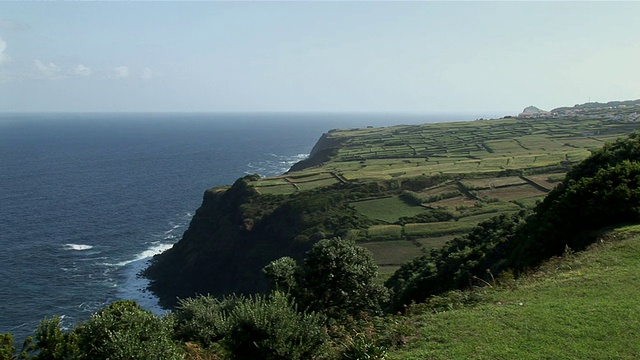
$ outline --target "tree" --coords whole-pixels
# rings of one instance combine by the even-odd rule
[[[79,350],[77,346],[77,337],[75,333],[71,332],[67,333],[63,332],[60,326],[61,319],[57,316],[50,318],[46,318],[41,321],[35,333],[35,337],[36,343],[29,349],[37,352],[33,359],[40,360],[51,360],[77,358],[79,354]]]
[[[290,257],[283,257],[273,261],[263,268],[262,271],[268,278],[272,280],[272,286],[275,290],[282,291],[289,293],[295,289],[297,281],[296,280],[296,272],[299,270],[295,260]]]
[[[291,294],[299,305],[310,310],[322,312],[328,316],[337,319],[349,315],[358,316],[364,313],[380,313],[381,305],[387,298],[387,290],[374,282],[377,275],[377,267],[370,252],[366,249],[355,245],[353,241],[345,240],[338,238],[320,240],[309,252],[303,266],[292,268],[292,261],[285,258],[278,259],[265,267],[264,272],[271,277],[277,287],[290,286]]]

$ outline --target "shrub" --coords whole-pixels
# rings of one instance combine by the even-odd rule
[[[283,293],[275,292],[269,297],[257,295],[240,302],[231,311],[228,315],[228,326],[223,345],[233,354],[234,359],[289,359],[293,360],[313,358],[321,349],[328,338],[323,328],[323,317],[315,313],[306,314],[298,312],[296,307]]]
[[[219,345],[228,352],[233,359],[309,359],[321,352],[328,337],[323,327],[324,319],[320,314],[299,312],[296,306],[282,292],[273,292],[270,296],[240,297],[234,296],[220,300],[207,296],[181,301],[176,313],[176,333],[181,341],[195,341],[206,347]]]
[[[520,213],[509,216],[500,215],[477,225],[469,234],[454,239],[446,244],[443,248],[431,251],[431,253],[417,258],[403,265],[385,284],[393,293],[392,310],[401,310],[404,305],[414,302],[422,302],[429,297],[449,290],[460,289],[473,284],[478,279],[485,279],[492,274],[498,274],[509,266],[506,258],[515,238],[516,230],[521,226],[524,213]]]
[[[142,309],[134,301],[117,301],[94,314],[90,319],[75,330],[78,336],[78,347],[80,351],[79,359],[138,359],[142,360],[151,359],[182,359],[181,353],[171,340],[171,328],[167,320],[156,316],[150,312]]]
[[[174,332],[175,339],[185,342],[196,342],[205,347],[209,347],[223,339],[226,334],[227,328],[227,315],[242,299],[235,296],[227,297],[223,300],[210,296],[199,296],[193,298],[181,299],[173,314],[175,323]]]

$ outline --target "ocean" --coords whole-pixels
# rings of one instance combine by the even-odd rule
[[[163,312],[154,296],[146,291],[147,281],[137,275],[147,265],[152,256],[170,247],[182,237],[207,188],[231,183],[241,176],[257,173],[263,176],[281,175],[294,163],[306,157],[321,134],[331,129],[475,119],[470,115],[355,114],[288,113],[136,114],[5,114],[0,114],[0,333],[10,332],[20,341],[32,334],[43,318],[59,315],[64,327],[72,327],[100,308],[118,299],[130,299],[159,314]]]

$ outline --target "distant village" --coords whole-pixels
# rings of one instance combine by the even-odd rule
[[[605,103],[592,102],[576,105],[572,107],[563,107],[547,111],[542,110],[534,106],[526,107],[517,117],[522,119],[543,118],[559,118],[564,117],[591,118],[595,117],[600,118],[605,118],[613,121],[626,122],[636,122],[640,121],[640,100],[632,100],[630,101],[620,101]]]

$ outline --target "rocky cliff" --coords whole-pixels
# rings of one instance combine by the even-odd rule
[[[206,191],[202,203],[181,240],[169,250],[155,257],[144,275],[151,280],[150,290],[159,297],[163,306],[170,307],[175,305],[177,298],[185,298],[200,294],[209,294],[220,296],[235,293],[249,294],[266,291],[268,285],[260,270],[270,262],[283,256],[289,256],[300,260],[316,241],[321,239],[344,235],[349,229],[367,226],[367,222],[345,203],[344,199],[360,191],[358,186],[346,186],[338,185],[317,191],[308,191],[287,195],[277,195],[259,194],[249,183],[251,175],[237,180],[230,188],[217,188]]]
[[[314,146],[308,158],[297,163],[292,166],[289,172],[302,170],[311,167],[320,165],[328,160],[337,150],[341,145],[345,138],[337,138],[332,136],[331,131],[323,134]]]

